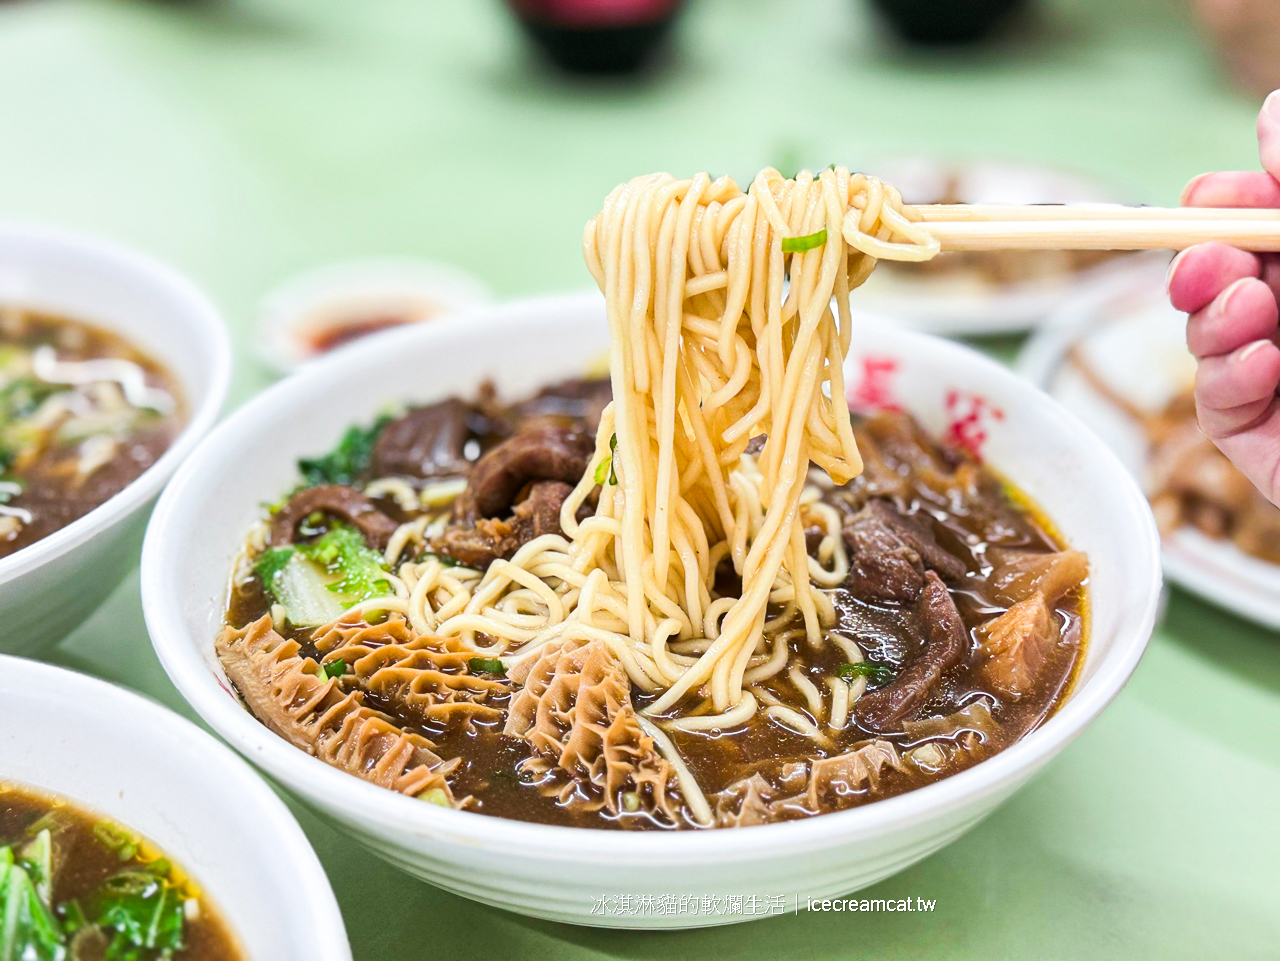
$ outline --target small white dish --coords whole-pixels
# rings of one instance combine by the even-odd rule
[[[34,654],[59,642],[106,598],[133,566],[120,559],[137,551],[149,509],[165,482],[217,419],[227,392],[231,367],[230,345],[222,319],[201,292],[174,271],[143,255],[101,241],[45,227],[13,224],[0,225],[0,303],[37,309],[98,325],[120,335],[168,368],[182,389],[187,417],[186,425],[158,461],[119,493],[72,523],[0,561],[0,652]]]
[[[431,320],[477,307],[492,300],[492,293],[478,278],[452,265],[410,258],[394,258],[348,261],[312,269],[287,280],[266,295],[259,311],[259,356],[275,372],[287,375],[303,364],[381,330]]]
[[[859,292],[859,304],[919,330],[946,335],[1000,334],[1025,330],[1043,321],[1064,302],[1156,260],[1169,260],[1162,252],[1124,255],[1081,269],[1005,283],[979,277],[971,271],[932,272],[907,265],[881,264]],[[907,203],[933,203],[953,191],[965,203],[1039,204],[1120,203],[1127,199],[1098,181],[1049,167],[989,161],[946,161],[921,158],[874,162],[867,171],[899,188]],[[1054,256],[1041,251],[1031,256]]]
[[[592,907],[605,896],[783,897],[790,911],[807,896],[821,898],[856,890],[904,868],[960,835],[999,804],[1088,726],[1130,678],[1152,631],[1160,589],[1158,542],[1150,511],[1136,484],[1107,448],[1061,407],[1002,366],[958,344],[897,329],[859,313],[848,379],[856,398],[895,402],[918,416],[930,431],[962,430],[994,465],[1044,508],[1070,544],[1087,552],[1091,563],[1090,640],[1075,690],[1056,714],[1027,738],[979,765],[919,790],[855,809],[782,824],[706,831],[635,832],[550,826],[445,809],[386,791],[324,764],[279,738],[247,712],[227,685],[213,646],[223,622],[229,570],[260,507],[295,481],[297,457],[328,449],[350,424],[370,418],[390,400],[424,401],[472,392],[488,377],[509,397],[589,369],[609,344],[603,298],[594,293],[510,303],[462,317],[391,331],[309,366],[244,406],[213,433],[175,479],[153,515],[142,558],[142,595],[147,624],[163,666],[182,693],[208,723],[255,764],[393,864],[456,893],[522,914],[582,924],[659,929],[746,921],[751,915],[601,914]],[[242,452],[255,451],[254,471],[240,469]]]
[[[1052,323],[1029,340],[1019,360],[1019,370],[1091,427],[1141,482],[1147,480],[1148,444],[1142,430],[1127,414],[1095,391],[1068,358],[1071,351],[1079,351],[1099,377],[1138,409],[1155,411],[1194,383],[1195,364],[1185,345],[1186,316],[1168,304],[1161,273],[1153,271],[1146,276],[1115,284],[1063,310]],[[1246,554],[1228,540],[1213,539],[1192,528],[1181,528],[1165,539],[1162,548],[1164,569],[1170,580],[1185,589],[1265,626],[1280,629],[1280,566]]]
[[[225,746],[187,720],[134,693],[72,671],[14,657],[0,656],[0,779],[63,798],[132,829],[151,840],[189,874],[236,935],[247,961],[350,961],[351,954],[339,907],[319,860],[287,807],[249,766]]]

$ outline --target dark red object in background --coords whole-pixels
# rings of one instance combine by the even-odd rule
[[[595,74],[631,72],[641,67],[664,41],[682,4],[680,0],[507,0],[529,34],[559,66],[570,71]]]

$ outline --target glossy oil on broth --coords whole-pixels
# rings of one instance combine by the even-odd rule
[[[880,414],[854,423],[867,469],[848,485],[837,487],[815,470],[803,508],[811,556],[828,565],[835,537],[849,555],[849,577],[828,592],[837,618],[829,630],[846,642],[811,646],[801,631],[785,638],[789,669],[751,686],[757,701],[794,712],[772,717],[760,711],[739,727],[701,732],[670,730],[670,736],[723,827],[786,820],[872,803],[948,776],[998,753],[1043,723],[1066,696],[1083,651],[1086,631],[1086,559],[1067,548],[1024,499],[966,453],[935,441],[904,414]],[[292,588],[281,588],[273,551],[333,559],[337,534],[369,549],[374,565],[397,525],[419,524],[387,571],[416,558],[481,570],[559,522],[556,511],[538,511],[553,471],[573,476],[560,462],[580,434],[592,437],[610,392],[607,380],[565,382],[515,404],[499,403],[488,387],[477,400],[453,399],[353,429],[333,453],[301,464],[305,485],[267,516],[238,569],[227,615],[230,638],[273,627],[273,671],[284,665],[282,642],[299,645],[291,661],[328,704],[363,705],[393,731],[424,738],[439,762],[450,790],[426,789],[420,797],[496,816],[576,826],[634,828],[690,826],[687,813],[674,820],[625,795],[611,807],[592,780],[549,769],[528,738],[510,736],[508,723],[521,686],[503,681],[500,663],[454,654],[400,672],[419,685],[484,685],[485,714],[427,710],[395,684],[375,683],[337,657],[322,617],[304,626],[291,621]],[[485,461],[515,438],[530,441],[520,463],[533,472],[511,477],[506,485],[517,507],[508,519],[475,517],[460,508],[495,473]],[[368,627],[367,660],[406,641],[388,636],[383,616],[354,621]],[[943,625],[931,611],[955,612],[952,655],[932,674],[923,667],[936,654]],[[297,739],[297,730],[278,706],[250,698],[249,707],[268,725]],[[642,710],[655,699],[632,687],[620,711]],[[741,589],[726,564],[717,587],[727,597]],[[342,767],[333,739],[309,748]],[[687,717],[709,709],[694,696],[672,713]],[[842,687],[849,700],[848,716],[837,718],[835,694]],[[798,715],[816,730],[805,733],[778,717]],[[353,580],[349,575],[327,589],[347,591]],[[368,776],[369,763],[350,772]]]
[[[63,956],[70,961],[103,961],[110,958],[129,958],[138,961],[245,961],[229,929],[192,880],[152,845],[129,830],[58,799],[0,782],[0,850],[11,850],[15,863],[38,889],[42,869],[38,868],[40,843],[47,837],[52,871],[48,897],[42,897],[54,920],[53,936],[47,926],[42,931],[54,940],[30,942],[29,954],[17,953],[17,958]],[[141,929],[130,922],[144,918],[147,929],[158,918],[153,935],[132,936]],[[66,955],[43,954],[53,943],[62,947]],[[24,944],[22,929],[16,943]]]

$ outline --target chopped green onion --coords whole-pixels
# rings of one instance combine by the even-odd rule
[[[827,230],[824,228],[815,233],[797,237],[783,238],[781,242],[782,253],[801,253],[825,245],[827,238]]]
[[[487,673],[499,676],[505,676],[506,672],[505,666],[499,658],[473,657],[468,660],[469,669],[473,672]]]
[[[628,791],[621,795],[622,806],[625,811],[632,813],[639,811],[641,804],[640,798],[638,793],[633,791]]]
[[[445,807],[450,807],[447,795],[443,789],[439,788],[430,788],[417,795],[417,799],[435,805]]]
[[[172,864],[168,859],[163,857],[142,865],[143,870],[163,878],[167,878],[172,872]]]
[[[877,684],[886,684],[890,682],[896,677],[896,673],[892,666],[868,661],[863,661],[858,663],[844,663],[839,666],[838,673],[841,678],[852,681],[860,677],[865,678]]]
[[[617,479],[614,461],[617,444],[617,437],[616,433],[611,436],[609,444],[610,454],[608,460],[602,460],[596,469],[594,476],[595,484],[602,485],[607,481],[610,485],[617,486]]]
[[[72,935],[88,926],[88,922],[77,899],[72,899],[59,906],[58,911],[62,918],[64,931],[68,935]]]
[[[137,848],[136,840],[133,835],[120,826],[104,821],[93,825],[93,834],[102,844],[110,850],[117,853],[122,861],[130,860],[136,852]]]
[[[347,666],[344,659],[340,658],[323,664],[323,669],[326,676],[331,679],[343,677],[347,672]]]

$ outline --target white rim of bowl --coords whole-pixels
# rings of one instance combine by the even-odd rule
[[[295,893],[314,915],[310,923],[322,932],[322,943],[335,949],[323,956],[328,961],[348,961],[351,957],[349,941],[337,899],[321,862],[294,816],[260,776],[240,755],[181,715],[133,691],[81,672],[11,655],[0,655],[0,696],[17,687],[28,691],[39,684],[78,701],[116,700],[111,717],[131,714],[150,720],[156,729],[181,731],[193,754],[198,754],[204,763],[220,767],[228,797],[235,797],[258,821],[265,821],[282,848],[280,853],[296,868],[303,891]],[[66,798],[96,815],[112,816],[91,803],[47,784],[15,779],[14,782],[53,796]],[[220,893],[207,885],[196,865],[182,864],[210,894],[215,905],[221,911]],[[154,841],[145,826],[129,822],[129,826]],[[242,942],[241,933],[229,924],[245,951],[253,947]]]
[[[735,830],[623,831],[542,824],[442,808],[381,788],[325,764],[274,734],[221,688],[189,638],[176,602],[158,589],[169,566],[168,528],[187,506],[182,502],[190,482],[219,463],[219,447],[236,439],[242,426],[260,421],[279,399],[311,381],[360,363],[364,353],[375,355],[459,324],[521,322],[520,313],[582,310],[588,294],[529,298],[427,324],[386,331],[357,344],[337,358],[324,358],[267,389],[219,425],[180,469],[154,510],[143,548],[141,591],[146,622],[162,667],[193,708],[231,744],[312,805],[311,795],[323,794],[327,808],[360,812],[363,818],[412,836],[434,836],[475,848],[520,845],[525,853],[553,862],[673,864],[701,855],[723,862],[749,861],[764,855],[827,846],[839,837],[872,837],[1007,788],[1025,772],[1033,772],[1086,728],[1124,687],[1138,664],[1153,631],[1161,592],[1158,535],[1146,499],[1116,456],[1075,416],[1007,368],[969,348],[920,333],[898,329],[887,332],[897,339],[955,353],[996,380],[1016,382],[1021,401],[1089,450],[1094,463],[1113,476],[1119,497],[1136,517],[1149,581],[1137,631],[1121,645],[1113,663],[1083,683],[1045,724],[995,756],[941,781],[868,805],[809,818]]]
[[[31,236],[41,241],[79,249],[132,274],[144,277],[148,283],[189,302],[198,323],[209,335],[211,349],[207,358],[210,382],[205,398],[192,411],[183,429],[155,463],[116,494],[70,524],[0,560],[0,584],[8,582],[81,545],[155,496],[215,423],[225,401],[231,378],[232,355],[228,332],[220,314],[201,290],[172,268],[151,257],[125,247],[82,234],[39,225],[0,223],[0,235]],[[93,317],[84,317],[84,322],[101,323]],[[23,305],[39,309],[40,304]]]

